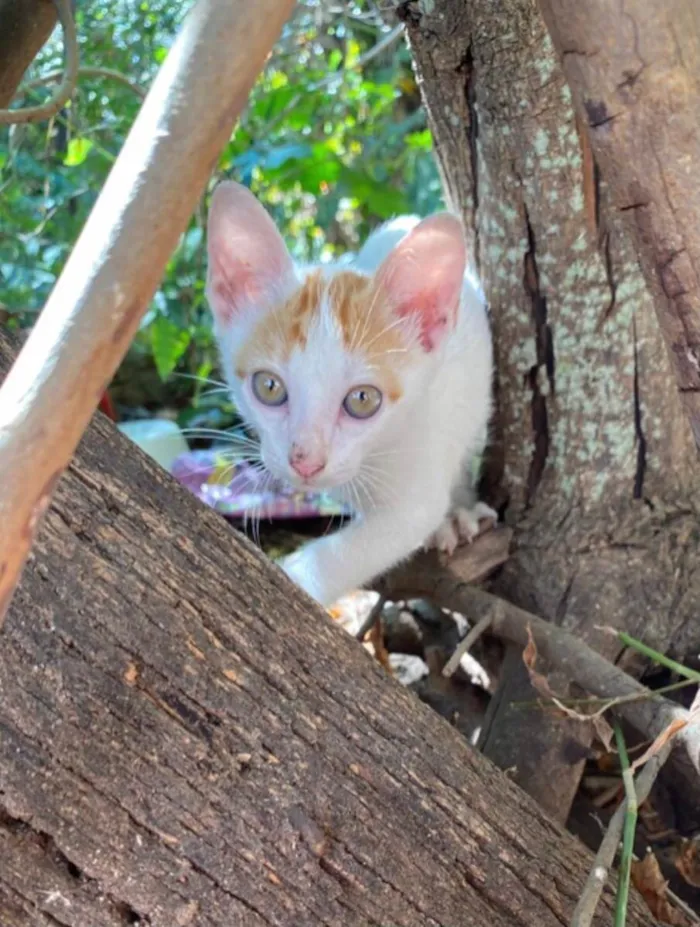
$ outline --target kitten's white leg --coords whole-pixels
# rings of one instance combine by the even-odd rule
[[[498,513],[485,503],[476,500],[470,461],[464,465],[463,477],[453,492],[450,510],[438,529],[428,540],[426,548],[436,547],[440,551],[451,556],[461,541],[470,542],[480,533],[480,520],[490,520],[497,523]]]
[[[298,551],[282,560],[280,565],[290,577],[310,595],[325,606],[331,605],[343,595],[364,585],[387,570],[419,548],[434,529],[448,506],[448,498],[443,498],[418,509],[396,511],[378,510],[332,535],[307,544]]]

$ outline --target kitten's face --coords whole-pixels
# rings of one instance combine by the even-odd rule
[[[327,279],[315,270],[288,295],[263,313],[244,314],[222,339],[223,350],[230,358],[229,376],[237,405],[260,437],[263,462],[274,475],[300,488],[333,488],[359,478],[368,489],[373,480],[372,457],[380,458],[382,438],[418,385],[424,355],[409,319],[396,318],[388,309],[370,279],[347,270]]]
[[[461,226],[452,216],[437,216],[424,220],[397,245],[371,278],[346,269],[325,276],[320,270],[300,276],[272,220],[247,189],[232,183],[220,184],[212,198],[208,230],[209,267],[207,292],[214,314],[223,363],[238,409],[260,436],[263,461],[272,474],[295,486],[311,489],[330,488],[356,481],[356,489],[370,491],[372,482],[380,479],[381,458],[391,453],[391,433],[424,387],[436,360],[435,349],[454,324],[462,286],[466,255]]]

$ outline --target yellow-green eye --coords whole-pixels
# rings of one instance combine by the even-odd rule
[[[287,390],[282,380],[274,374],[268,371],[262,370],[253,374],[251,382],[252,390],[257,399],[262,403],[269,406],[281,406],[286,402],[288,397]]]
[[[343,402],[343,406],[346,412],[351,416],[358,419],[366,419],[372,417],[380,408],[382,401],[382,394],[378,389],[372,386],[358,386],[350,391],[346,396]]]

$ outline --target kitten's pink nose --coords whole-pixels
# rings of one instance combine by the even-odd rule
[[[302,448],[293,445],[289,455],[289,462],[292,469],[305,479],[309,479],[321,472],[326,466],[326,459],[309,453]]]

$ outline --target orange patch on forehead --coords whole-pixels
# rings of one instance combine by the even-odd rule
[[[311,325],[318,316],[325,301],[337,324],[345,348],[349,351],[363,353],[376,373],[378,383],[391,401],[397,401],[402,394],[398,371],[407,357],[407,347],[398,318],[392,315],[371,279],[350,271],[342,271],[327,278],[319,271],[313,271],[287,300],[274,307],[261,318],[236,358],[236,373],[243,378],[258,366],[272,360],[286,362],[294,348],[306,349]]]
[[[363,352],[386,385],[388,397],[393,401],[399,400],[402,392],[397,372],[407,354],[407,344],[399,320],[390,312],[382,295],[376,288],[373,280],[350,271],[342,271],[331,278],[328,288],[328,301],[339,325],[346,348],[351,351]]]
[[[236,366],[236,373],[241,377],[250,371],[250,367],[270,359],[285,361],[295,346],[303,350],[306,347],[310,325],[319,310],[325,285],[320,272],[316,271],[308,275],[300,287],[285,301],[274,307],[264,315],[255,327],[250,337],[239,353]]]

